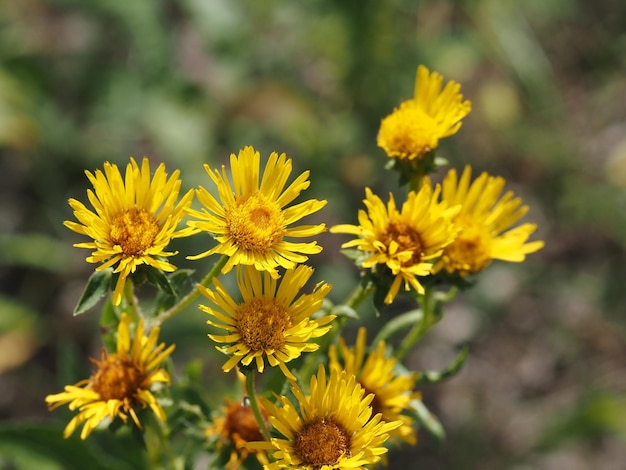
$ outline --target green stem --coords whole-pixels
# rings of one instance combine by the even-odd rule
[[[413,191],[417,193],[419,190],[421,182],[422,174],[415,176],[410,180],[409,185],[409,191]]]
[[[299,376],[306,381],[313,373],[313,369],[317,367],[320,362],[319,356],[327,351],[330,345],[341,332],[348,319],[348,316],[343,315],[338,317],[332,322],[333,328],[321,338],[319,342],[320,347],[315,351],[308,355],[306,360],[299,371]],[[374,283],[368,283],[365,287],[360,283],[343,303],[338,305],[344,305],[354,310],[356,310],[362,303],[375,289]]]
[[[345,305],[355,311],[369,295],[375,290],[375,285],[372,283],[368,283],[365,287],[360,282],[355,289],[341,305]],[[348,316],[340,316],[334,321],[335,323],[333,329],[327,334],[323,338],[320,344],[319,352],[326,351],[329,345],[341,332],[348,319]],[[317,364],[318,361],[311,361]],[[315,355],[320,354],[316,352]]]
[[[148,462],[151,469],[160,470],[177,470],[182,468],[172,450],[168,436],[163,424],[158,419],[154,414],[150,413],[142,419],[144,441],[146,448]]]
[[[422,316],[421,321],[416,323],[401,343],[396,351],[394,355],[398,361],[401,361],[428,330],[431,325],[432,309],[433,304],[432,299],[432,290],[426,287],[421,304]]]
[[[369,283],[364,287],[360,282],[359,284],[346,300],[343,304],[355,310],[359,307],[364,300],[374,291],[375,287],[373,283]]]
[[[228,260],[228,255],[223,255],[215,264],[208,274],[203,278],[201,282],[194,287],[191,291],[176,304],[169,309],[156,316],[152,321],[152,326],[159,326],[165,321],[181,312],[193,302],[200,294],[199,286],[208,287],[216,276],[217,277]]]
[[[271,437],[265,423],[265,421],[260,410],[256,396],[255,383],[255,373],[254,369],[247,371],[246,376],[246,387],[248,398],[250,402],[250,406],[252,410],[256,420],[259,426],[261,433],[266,441],[270,442]]]
[[[139,321],[141,315],[137,299],[134,293],[134,285],[131,279],[127,278],[125,282],[123,296],[124,303],[123,304],[123,311],[127,313],[135,324]]]

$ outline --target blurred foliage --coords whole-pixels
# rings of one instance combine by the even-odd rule
[[[472,468],[620,468],[626,458],[624,442],[626,326],[626,255],[626,4],[614,0],[584,1],[411,0],[318,2],[195,0],[165,1],[133,0],[22,0],[0,2],[0,468],[71,468],[67,455],[82,468],[125,468],[122,463],[100,460],[120,443],[65,441],[61,438],[62,423],[48,414],[42,398],[83,376],[100,347],[97,318],[86,315],[74,319],[71,314],[92,269],[71,245],[79,240],[61,225],[71,215],[66,199],[83,196],[88,185],[83,170],[98,168],[106,160],[123,165],[130,155],[166,162],[169,171],[180,167],[187,188],[205,181],[202,163],[218,164],[245,145],[254,145],[264,155],[275,150],[292,156],[297,170],[311,169],[311,196],[330,200],[322,216],[328,224],[354,221],[367,184],[382,193],[395,187],[395,177],[377,171],[386,157],[374,144],[379,121],[412,92],[415,69],[420,62],[459,82],[474,108],[458,135],[439,150],[458,168],[466,163],[504,177],[532,208],[528,218],[538,223],[547,247],[522,266],[492,266],[471,294],[460,295],[428,341],[407,359],[420,369],[439,369],[456,355],[458,345],[468,341],[473,345],[464,371],[452,381],[423,389],[425,401],[441,419],[448,436],[438,451],[426,435],[418,446],[391,454],[390,468]],[[176,338],[178,358],[207,357],[203,373],[209,404],[235,386],[227,380],[207,382],[220,369],[205,336],[203,315],[192,309],[163,332],[166,343]],[[334,284],[333,296],[344,298],[341,279],[357,274],[339,253],[337,237],[325,234],[317,275]],[[201,252],[201,247],[180,243],[187,252]],[[180,267],[189,267],[182,257],[174,261]]]

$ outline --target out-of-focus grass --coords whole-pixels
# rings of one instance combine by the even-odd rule
[[[463,92],[474,108],[458,135],[441,143],[441,153],[457,168],[466,164],[504,176],[531,207],[528,219],[538,223],[547,247],[522,265],[493,265],[474,289],[459,297],[442,322],[408,361],[412,367],[433,368],[446,364],[460,343],[471,343],[471,355],[464,371],[449,382],[424,390],[426,404],[440,415],[449,435],[439,453],[426,435],[419,446],[392,454],[390,468],[406,468],[406,461],[427,468],[617,468],[626,459],[622,429],[614,418],[623,414],[626,294],[624,290],[626,225],[625,205],[626,53],[626,6],[610,1],[499,2],[494,0],[430,1],[254,2],[204,1],[25,0],[0,3],[0,240],[1,318],[27,317],[29,324],[0,320],[0,356],[15,358],[0,374],[0,420],[51,419],[43,403],[44,396],[83,376],[87,356],[99,354],[97,313],[72,318],[72,310],[93,267],[83,261],[88,251],[70,248],[80,240],[61,225],[71,214],[67,198],[84,199],[87,182],[83,170],[100,168],[105,160],[124,165],[130,155],[166,162],[168,169],[180,168],[186,188],[208,182],[201,164],[218,165],[245,145],[254,145],[265,155],[275,150],[292,156],[298,171],[311,169],[311,196],[330,200],[321,218],[331,224],[355,221],[366,184],[381,192],[396,191],[395,175],[381,171],[387,159],[374,143],[379,120],[412,93],[416,65],[422,63],[461,83]],[[163,332],[168,341],[178,340],[177,358],[206,357],[205,374],[219,374],[218,360],[201,327],[204,317],[194,309]],[[321,241],[326,250],[314,260],[319,278],[333,283],[336,300],[347,294],[346,277],[357,277],[354,268],[338,254],[339,238],[325,233]],[[200,253],[204,240],[177,241],[181,253]],[[175,260],[180,267],[197,267],[179,256]],[[226,383],[213,393],[216,402]],[[385,319],[367,319],[373,327]]]

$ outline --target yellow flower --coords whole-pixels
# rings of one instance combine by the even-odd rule
[[[146,264],[169,273],[177,268],[161,258],[176,254],[165,250],[171,239],[185,234],[176,230],[193,198],[193,191],[188,191],[177,204],[181,183],[177,169],[168,179],[164,164],[159,165],[151,181],[150,168],[148,159],[144,157],[141,169],[131,157],[123,180],[117,165],[104,163],[104,174],[100,169],[93,173],[85,171],[95,190],[87,190],[88,198],[95,211],[87,209],[85,205],[74,199],[68,200],[78,222],[67,221],[63,224],[77,233],[93,238],[93,242],[79,243],[73,246],[95,250],[85,259],[91,263],[102,263],[96,271],[116,265],[114,272],[119,273],[113,296],[113,305],[120,305],[126,279],[139,265]]]
[[[270,272],[273,277],[278,277],[277,266],[291,270],[296,264],[306,262],[307,255],[319,253],[322,249],[316,242],[296,243],[285,240],[291,237],[308,237],[320,234],[325,230],[325,225],[304,225],[288,228],[288,226],[326,206],[326,201],[310,200],[285,208],[289,204],[297,198],[299,194],[309,186],[308,171],[301,174],[284,190],[285,185],[292,171],[292,161],[283,154],[272,153],[267,163],[259,186],[260,168],[260,154],[249,145],[239,152],[238,157],[231,153],[230,162],[233,185],[229,182],[224,165],[221,173],[205,164],[205,169],[217,187],[221,204],[203,186],[198,189],[198,199],[205,206],[202,211],[190,210],[189,214],[198,219],[188,222],[192,230],[213,233],[219,245],[203,253],[187,258],[198,259],[217,253],[226,255],[230,258],[222,270],[224,274],[239,264],[254,265],[257,270]]]
[[[331,369],[328,381],[324,367],[320,365],[316,376],[312,377],[310,383],[310,394],[306,395],[300,387],[293,382],[292,391],[298,402],[298,406],[294,406],[286,396],[277,397],[281,406],[277,406],[262,398],[262,402],[269,413],[270,424],[285,438],[272,438],[270,444],[264,443],[258,444],[254,447],[266,448],[272,452],[275,462],[265,466],[266,470],[277,470],[283,468],[309,470],[363,469],[381,460],[381,455],[387,452],[384,443],[389,437],[389,433],[402,424],[400,421],[382,422],[380,414],[373,416],[370,404],[375,395],[364,396],[366,392],[356,381],[354,376],[335,368]]]
[[[348,348],[344,340],[340,337],[339,352],[342,360],[340,360],[334,345],[329,349],[330,367],[345,371],[350,375],[355,375],[356,379],[365,390],[366,394],[373,393],[374,397],[371,403],[374,414],[381,413],[383,422],[399,421],[403,424],[390,432],[390,436],[401,440],[412,445],[417,443],[416,431],[413,426],[414,420],[402,412],[411,409],[410,400],[418,399],[422,396],[413,390],[418,374],[410,374],[400,375],[395,370],[397,362],[395,358],[387,356],[385,342],[381,341],[366,357],[366,329],[361,327],[358,332],[355,348]]]
[[[260,449],[251,449],[246,447],[248,443],[253,442],[264,441],[261,431],[250,406],[244,403],[227,400],[227,403],[220,416],[214,418],[213,425],[205,430],[206,437],[218,437],[217,447],[219,451],[225,445],[233,446],[228,463],[226,465],[226,470],[235,470],[241,468],[250,453],[254,453],[261,464],[265,465],[269,463],[266,452]],[[268,413],[261,406],[261,413],[267,421]]]
[[[117,335],[117,349],[115,353],[109,354],[103,350],[100,360],[91,360],[98,368],[90,378],[65,387],[64,392],[47,396],[45,400],[51,409],[69,403],[69,410],[78,410],[78,414],[69,422],[64,432],[64,438],[68,437],[84,422],[84,426],[81,432],[81,439],[85,439],[99,423],[108,418],[113,419],[118,415],[125,423],[129,414],[137,426],[141,427],[136,411],[136,407],[145,408],[149,406],[158,418],[164,421],[166,415],[150,389],[151,385],[157,383],[169,384],[169,377],[166,371],[158,366],[171,354],[175,346],[171,345],[166,350],[164,342],[156,346],[159,333],[159,327],[153,328],[149,335],[145,337],[143,319],[139,322],[133,340],[130,331],[130,318],[124,313],[119,324]]]
[[[368,213],[361,209],[358,215],[359,225],[338,225],[331,228],[331,233],[347,233],[359,237],[343,244],[342,248],[355,247],[369,255],[360,266],[365,269],[381,265],[387,266],[395,278],[385,298],[387,304],[393,302],[403,281],[406,291],[412,288],[420,294],[424,294],[424,288],[417,278],[430,275],[433,271],[435,258],[440,256],[445,246],[452,242],[457,232],[450,219],[459,209],[437,201],[441,189],[438,184],[433,191],[429,184],[422,186],[418,192],[411,191],[399,212],[392,194],[387,205],[367,187],[365,203]]]
[[[460,85],[453,81],[448,82],[442,91],[443,77],[436,72],[430,73],[425,66],[420,65],[417,70],[414,98],[404,102],[389,115],[382,120],[377,139],[377,144],[386,152],[389,157],[404,160],[412,160],[421,158],[429,152],[437,148],[440,139],[455,134],[461,126],[461,119],[471,111],[471,102],[463,101],[463,96],[460,92]]]
[[[450,170],[443,180],[442,200],[451,205],[461,204],[461,210],[453,220],[460,231],[455,241],[446,247],[436,267],[437,271],[443,269],[450,273],[457,273],[463,276],[481,271],[495,259],[513,262],[524,261],[525,255],[541,249],[544,245],[543,241],[527,242],[528,237],[537,229],[536,224],[525,223],[514,228],[510,228],[528,212],[528,206],[522,205],[521,198],[515,198],[511,190],[501,195],[506,181],[500,177],[493,177],[484,172],[470,184],[471,168],[466,166],[459,181],[456,170]]]
[[[199,308],[215,318],[206,322],[229,333],[225,335],[208,335],[216,342],[230,344],[225,347],[216,347],[219,351],[232,356],[222,367],[227,373],[240,362],[247,367],[254,359],[258,372],[264,372],[264,356],[272,367],[278,366],[289,379],[296,380],[285,364],[300,356],[302,352],[311,352],[318,349],[319,345],[308,342],[312,338],[317,338],[328,332],[331,327],[329,323],[336,317],[331,315],[313,320],[311,316],[319,310],[325,297],[331,289],[330,284],[319,282],[310,294],[302,294],[296,299],[298,293],[311,277],[313,269],[304,265],[299,265],[293,270],[287,270],[280,283],[266,272],[262,273],[248,266],[237,269],[238,285],[243,298],[241,303],[236,303],[218,279],[214,279],[215,291],[200,286],[201,292],[215,307],[200,305]]]

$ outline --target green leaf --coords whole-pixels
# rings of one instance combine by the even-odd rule
[[[372,344],[375,345],[401,331],[412,327],[417,323],[422,321],[423,313],[421,309],[415,309],[400,315],[385,323],[377,335]]]
[[[108,268],[103,270],[94,272],[89,279],[80,300],[74,310],[74,315],[82,314],[91,308],[103,297],[108,293],[111,287],[111,280],[113,272],[113,268]]]
[[[344,249],[340,251],[340,252],[350,260],[355,263],[355,264],[360,265],[362,260],[366,255],[363,251],[355,249]]]
[[[189,290],[193,287],[192,276],[195,271],[190,269],[180,269],[166,276],[173,291],[166,291],[159,289],[156,298],[156,311],[159,312],[167,310],[172,307],[183,294],[185,289]]]
[[[459,353],[452,363],[443,371],[430,371],[422,372],[418,380],[418,384],[431,384],[440,382],[457,374],[465,363],[467,359],[469,350],[466,345]]]
[[[342,317],[347,317],[351,319],[359,319],[357,312],[352,308],[346,305],[339,305],[332,308],[330,313],[339,317],[344,316]]]
[[[431,413],[421,400],[412,400],[410,403],[413,416],[414,416],[418,423],[424,428],[441,443],[445,437],[445,431],[440,421],[435,415]]]
[[[176,296],[176,293],[169,279],[165,273],[161,270],[151,266],[147,266],[143,269],[146,275],[149,282],[157,287],[161,291],[170,296]]]

